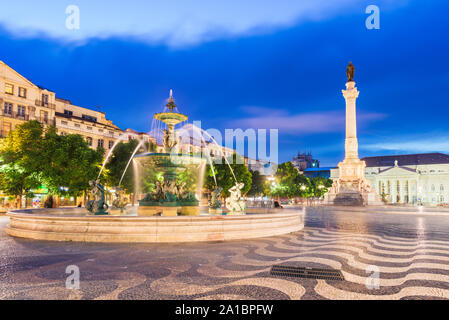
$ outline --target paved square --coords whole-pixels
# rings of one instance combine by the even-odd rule
[[[8,237],[3,230],[8,222],[8,217],[0,217],[0,299],[242,299],[449,299],[449,219],[447,214],[435,215],[425,212],[419,215],[416,208],[410,209],[412,214],[405,212],[395,214],[372,212],[368,209],[334,209],[318,207],[306,209],[306,226],[303,231],[283,236],[243,241],[173,244],[107,244],[35,241]],[[346,281],[340,281],[274,277],[269,274],[271,266],[277,264],[341,269]],[[71,264],[80,268],[80,290],[66,289],[66,268]],[[367,276],[372,275],[372,268],[379,268],[379,289],[367,289]]]

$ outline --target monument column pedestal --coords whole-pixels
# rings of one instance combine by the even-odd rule
[[[357,206],[369,204],[382,204],[380,198],[365,177],[365,162],[360,160],[358,156],[358,146],[356,120],[356,99],[358,98],[359,92],[355,86],[355,82],[351,80],[346,83],[346,90],[342,90],[346,103],[346,128],[345,151],[345,157],[343,161],[338,164],[339,172],[339,177],[327,194],[327,202],[338,205],[350,205]]]

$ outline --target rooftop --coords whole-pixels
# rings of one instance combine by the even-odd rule
[[[441,153],[425,153],[423,154],[417,154],[395,155],[370,157],[366,157],[360,160],[365,160],[367,168],[368,167],[394,166],[396,159],[399,166],[416,165],[439,164],[449,164],[449,155]]]

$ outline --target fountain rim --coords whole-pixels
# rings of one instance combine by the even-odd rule
[[[208,159],[205,159],[202,156],[193,154],[177,153],[172,153],[162,152],[164,153],[156,152],[147,152],[143,153],[135,154],[133,158],[141,158],[149,156],[165,156],[169,157],[173,156],[176,157],[180,157],[184,158],[185,157],[192,158],[203,159],[206,161]]]
[[[154,116],[155,119],[161,121],[165,123],[171,124],[175,124],[188,120],[188,116],[180,113],[174,112],[162,112],[158,113],[155,113]],[[165,120],[164,117],[167,116],[167,117]]]

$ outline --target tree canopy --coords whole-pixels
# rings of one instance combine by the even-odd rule
[[[102,160],[103,150],[92,150],[80,135],[58,135],[55,127],[51,126],[45,128],[37,121],[33,120],[19,125],[4,138],[0,142],[0,189],[9,195],[20,196],[26,194],[31,195],[31,191],[43,184],[48,188],[50,194],[78,196],[83,191],[88,188],[88,181],[95,178],[98,173],[98,167]]]
[[[134,139],[127,142],[121,142],[117,144],[112,153],[105,167],[106,175],[106,183],[111,186],[118,186],[121,178],[128,162],[139,142]],[[132,164],[130,164],[121,183],[120,187],[124,189],[129,193],[134,193],[135,184],[134,181],[133,168]]]
[[[96,179],[103,159],[104,149],[100,148],[96,150],[91,149],[81,135],[74,134],[62,135],[58,135],[56,130],[49,129],[45,134],[45,137],[42,142],[43,146],[41,156],[44,163],[41,169],[43,181],[51,194],[77,196],[89,188],[88,181]]]
[[[228,159],[230,166],[223,159],[223,163],[219,164],[214,163],[213,166],[218,186],[222,188],[222,195],[226,197],[230,196],[229,189],[236,183],[233,175],[230,168],[232,169],[236,178],[238,182],[244,183],[244,186],[242,190],[242,194],[246,194],[251,188],[252,182],[252,177],[251,173],[245,165],[244,163],[237,163],[238,155],[234,154],[231,158]],[[207,165],[206,180],[204,185],[207,189],[211,190],[215,189],[215,182],[213,176],[213,172],[210,164]],[[241,158],[239,162],[243,162]]]
[[[247,195],[254,196],[264,196],[269,194],[270,188],[265,175],[261,175],[259,171],[255,171],[249,170],[252,176],[252,182],[251,187],[247,194]]]
[[[332,184],[332,180],[321,177],[316,177],[311,179],[302,174],[293,166],[291,162],[286,162],[279,165],[276,173],[275,174],[275,182],[271,189],[271,195],[288,198],[300,197],[303,198],[314,197],[321,198],[328,190],[328,189]]]

